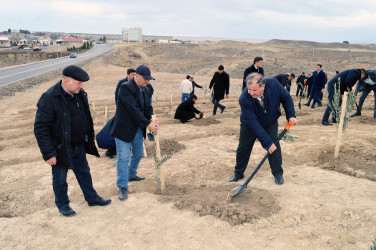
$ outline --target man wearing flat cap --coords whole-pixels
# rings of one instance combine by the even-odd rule
[[[37,109],[34,127],[34,133],[44,160],[52,167],[53,184],[53,188],[55,196],[55,203],[60,213],[65,216],[72,216],[76,214],[74,210],[69,206],[69,199],[67,194],[68,186],[66,180],[68,169],[72,169],[80,186],[86,200],[89,206],[105,206],[110,204],[111,200],[102,198],[98,195],[93,186],[89,166],[86,157],[86,153],[100,157],[94,142],[94,134],[93,123],[88,102],[87,94],[83,89],[83,82],[89,81],[89,76],[82,68],[72,65],[64,68],[62,78],[59,82],[43,93],[37,104]]]
[[[148,67],[144,65],[140,65],[136,70],[135,77],[126,82],[121,85],[117,99],[116,112],[114,119],[110,126],[110,134],[115,138],[117,154],[117,186],[119,190],[119,199],[123,201],[128,198],[128,181],[141,181],[146,179],[137,175],[138,166],[143,154],[143,140],[146,136],[146,127],[152,132],[158,131],[158,121],[151,123],[151,118],[153,111],[148,94],[144,93],[144,88],[148,85],[150,80],[154,80]]]

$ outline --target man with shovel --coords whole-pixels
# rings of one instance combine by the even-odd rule
[[[280,103],[282,103],[287,119],[289,123],[296,123],[294,104],[290,95],[275,78],[264,78],[262,74],[252,73],[246,79],[246,87],[243,91],[239,99],[239,103],[241,107],[241,113],[240,117],[241,123],[239,142],[237,149],[235,171],[234,175],[230,178],[229,182],[236,182],[244,177],[244,171],[246,170],[255,140],[259,140],[263,148],[269,152],[268,160],[271,168],[272,173],[275,178],[275,183],[281,185],[284,183],[283,174],[281,149],[279,143],[274,143],[278,137],[278,118],[281,116]]]

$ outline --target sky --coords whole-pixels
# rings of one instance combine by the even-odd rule
[[[215,37],[231,39],[260,39],[267,40],[274,39],[315,41],[320,42],[337,42],[348,41],[352,43],[376,43],[376,0],[327,0],[323,1],[301,0],[215,0],[157,0],[153,1],[139,0],[101,0],[88,1],[84,0],[20,0],[16,1],[0,0],[0,31],[5,31],[9,29],[24,29],[32,32],[41,31],[75,33],[114,34],[121,34],[122,28],[141,27],[144,35],[172,36]]]

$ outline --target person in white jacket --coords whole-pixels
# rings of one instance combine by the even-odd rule
[[[182,81],[181,84],[180,88],[182,92],[182,95],[181,102],[183,102],[189,98],[190,97],[190,93],[194,90],[193,89],[192,83],[191,78],[192,80],[191,76],[187,75],[185,80]]]

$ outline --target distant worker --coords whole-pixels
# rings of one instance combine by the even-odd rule
[[[195,87],[200,88],[201,88],[203,87],[199,85],[194,81],[194,77],[191,77],[192,87],[192,91],[190,95],[192,95],[190,96],[194,95],[194,91]]]
[[[180,123],[185,123],[189,121],[189,120],[193,118],[200,119],[203,117],[203,112],[200,111],[195,108],[194,105],[197,100],[197,96],[195,95],[193,95],[183,102],[177,107],[174,119],[178,119],[182,122]],[[199,114],[199,117],[196,117],[195,114]]]
[[[193,90],[192,83],[190,79],[191,79],[191,76],[187,75],[185,79],[181,82],[180,88],[182,93],[181,99],[181,103],[182,102],[186,100],[190,97],[190,94]]]
[[[366,69],[350,69],[342,72],[335,76],[329,81],[327,91],[328,89],[328,104],[323,116],[322,121],[322,125],[328,126],[333,124],[328,121],[331,113],[336,113],[332,109],[332,103],[334,96],[335,86],[338,86],[338,81],[340,84],[339,88],[341,95],[346,91],[350,90],[350,91],[354,92],[353,87],[358,80],[363,80],[367,79],[368,75]],[[335,123],[337,122],[336,115],[332,116],[332,122]]]
[[[254,58],[253,66],[252,64],[249,68],[248,66],[244,72],[243,81],[242,91],[246,86],[246,77],[250,74],[255,72],[260,74],[264,75],[264,71],[262,65],[263,67],[263,58],[258,56]]]
[[[241,124],[240,129],[239,143],[236,152],[236,158],[235,171],[234,175],[230,178],[229,182],[236,182],[244,177],[244,173],[247,167],[256,138],[261,143],[262,147],[270,153],[268,157],[269,162],[272,173],[275,179],[275,184],[282,185],[284,182],[282,164],[282,157],[281,148],[279,143],[274,143],[278,137],[278,120],[281,115],[280,105],[282,102],[286,115],[287,121],[291,123],[296,121],[294,106],[291,96],[275,78],[264,78],[262,74],[253,73],[246,78],[247,88],[242,93],[239,98],[239,102],[241,109],[240,120]]]
[[[218,69],[218,70],[214,75],[211,81],[209,86],[208,93],[210,93],[212,88],[213,88],[214,93],[213,98],[214,109],[213,107],[213,116],[215,116],[217,111],[218,106],[221,110],[221,113],[223,113],[226,107],[221,104],[220,105],[220,100],[224,99],[226,97],[227,99],[229,94],[230,80],[229,76],[224,70],[224,66],[219,64]]]
[[[306,78],[307,80],[307,77],[306,77],[304,72],[302,72],[300,76],[299,76],[296,81],[297,89],[296,94],[297,98],[299,96],[301,97],[303,94],[305,84],[304,82]]]
[[[313,109],[315,108],[315,104],[318,103],[318,107],[322,107],[322,103],[319,99],[320,93],[325,91],[326,76],[323,70],[322,69],[322,65],[317,63],[316,67],[316,71],[313,72],[312,76],[310,76],[307,80],[307,81],[311,79],[313,80],[312,85],[312,87],[310,95],[310,99],[312,98],[313,100],[311,107]],[[310,101],[309,99],[308,103],[304,104],[304,105],[308,106],[310,105]]]
[[[277,79],[280,84],[289,92],[290,92],[291,80],[295,78],[295,74],[293,73],[288,73],[284,74],[279,74],[273,77],[273,78]]]
[[[120,88],[123,83],[128,81],[132,79],[133,79],[134,76],[136,71],[132,68],[128,68],[130,69],[127,69],[127,74],[126,78],[120,80],[117,85],[115,92],[115,105],[117,100],[117,99],[119,91]]]
[[[375,92],[374,93],[374,117],[376,120],[376,70],[367,70],[368,76],[366,80],[359,80],[359,81],[356,88],[356,93],[360,91],[362,91],[362,93],[360,97],[356,112],[349,117],[361,116],[362,107],[366,98],[371,91]],[[361,88],[362,86],[362,90],[360,90]]]

